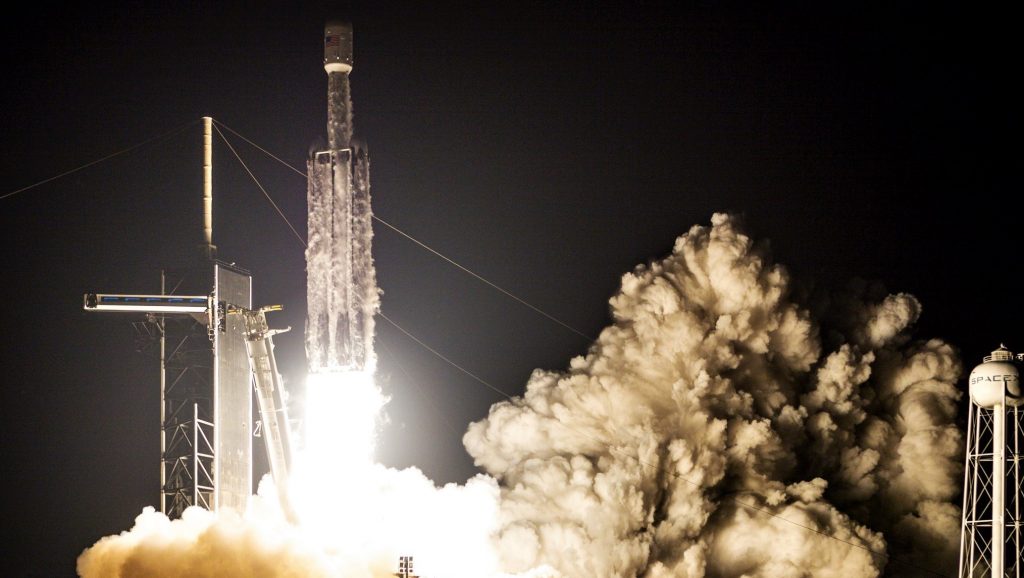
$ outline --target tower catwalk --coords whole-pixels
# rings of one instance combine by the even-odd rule
[[[328,150],[316,152],[308,162],[308,190],[307,305],[306,350],[310,372],[337,371],[373,371],[376,361],[373,345],[374,316],[380,305],[371,252],[372,224],[369,184],[369,161],[366,149],[352,142],[352,114],[349,77],[352,67],[352,28],[348,23],[330,22],[325,26],[324,45],[324,64],[328,77]]]

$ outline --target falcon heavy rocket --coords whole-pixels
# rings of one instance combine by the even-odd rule
[[[352,141],[353,130],[349,75],[353,68],[352,26],[343,22],[327,22],[324,35],[324,66],[328,76],[328,149],[313,154],[308,161],[308,187],[307,305],[306,350],[310,373],[334,371],[373,371],[377,362],[373,348],[374,314],[379,310],[379,295],[371,252],[372,220],[369,185],[369,160],[366,148]]]

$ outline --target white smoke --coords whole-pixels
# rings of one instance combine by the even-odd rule
[[[888,295],[863,282],[836,296],[799,296],[786,271],[746,235],[735,217],[716,213],[710,226],[696,226],[677,240],[671,255],[624,275],[620,292],[610,300],[613,319],[586,355],[572,359],[565,371],[535,370],[522,397],[494,405],[486,419],[470,425],[463,443],[485,472],[463,485],[436,486],[416,469],[395,471],[373,463],[340,463],[344,476],[312,476],[327,485],[294,484],[323,508],[325,524],[287,525],[264,486],[245,516],[190,510],[182,520],[170,521],[151,511],[143,512],[132,531],[100,540],[80,557],[77,570],[82,578],[129,576],[392,576],[398,555],[415,554],[417,574],[428,578],[535,577],[828,577],[923,576],[955,566],[960,510],[954,503],[961,473],[963,443],[955,422],[960,366],[954,348],[938,340],[912,341],[910,331],[922,308],[910,294]]]
[[[308,545],[296,528],[282,521],[248,516],[244,518],[229,510],[214,513],[198,507],[189,507],[180,519],[172,520],[148,507],[136,518],[134,528],[118,535],[103,538],[83,553],[77,561],[78,576],[87,577],[154,577],[193,576],[199,578],[230,576],[280,576],[330,577],[338,575],[336,564],[319,548]]]
[[[137,517],[134,527],[119,535],[105,537],[84,552],[78,560],[78,575],[85,577],[279,577],[370,578],[393,577],[399,556],[414,554],[417,570],[436,576],[479,578],[473,567],[487,575],[498,575],[489,536],[494,530],[498,490],[494,481],[481,475],[460,486],[451,484],[439,489],[417,469],[394,470],[376,466],[350,472],[360,480],[345,495],[327,494],[319,498],[322,517],[293,526],[281,513],[270,477],[265,478],[243,517],[229,509],[215,512],[190,506],[180,519],[172,520],[149,507]]]
[[[788,274],[744,233],[735,217],[717,213],[710,227],[696,226],[677,240],[670,256],[624,275],[620,293],[610,300],[614,323],[603,331],[587,355],[573,359],[565,372],[535,371],[523,397],[494,405],[486,419],[471,425],[463,440],[474,461],[502,484],[502,526],[496,539],[504,566],[511,572],[547,563],[567,576],[836,576],[923,575],[955,566],[960,511],[953,503],[962,466],[962,436],[954,424],[960,366],[953,348],[939,341],[910,342],[907,333],[922,311],[912,295],[874,295],[862,284],[813,311],[797,302]]]

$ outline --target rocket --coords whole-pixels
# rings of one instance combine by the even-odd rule
[[[379,295],[371,252],[372,226],[369,180],[369,158],[365,147],[352,141],[353,126],[349,75],[353,69],[352,26],[345,22],[327,22],[324,34],[324,67],[328,77],[328,149],[314,153],[307,162],[308,185],[307,299],[306,350],[310,372],[339,371],[373,371],[377,360],[373,348],[374,316],[379,309]]]

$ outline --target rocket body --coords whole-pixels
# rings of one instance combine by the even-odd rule
[[[352,69],[352,30],[349,24],[329,22],[325,28],[324,63],[328,78],[328,149],[314,154],[307,164],[308,186],[307,306],[306,349],[310,372],[339,371],[373,371],[377,360],[373,349],[374,317],[379,308],[379,297],[371,251],[372,233],[372,214],[369,185],[369,159],[366,149],[352,142],[352,117],[349,75]]]

